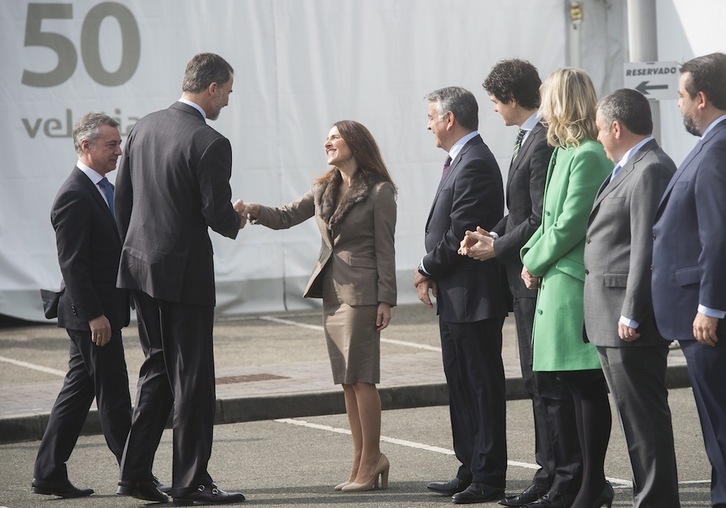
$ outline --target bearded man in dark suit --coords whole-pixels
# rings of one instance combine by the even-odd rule
[[[222,57],[211,53],[199,53],[187,64],[180,99],[167,109],[150,114],[138,121],[130,133],[117,178],[116,215],[123,242],[117,285],[131,291],[135,302],[141,340],[146,356],[140,371],[136,406],[121,468],[121,479],[116,493],[147,500],[167,501],[153,486],[151,464],[169,414],[173,412],[173,474],[171,494],[176,504],[240,502],[245,499],[241,493],[227,493],[216,486],[207,470],[211,449],[216,400],[212,337],[215,299],[213,252],[208,229],[233,239],[245,224],[244,205],[240,200],[232,205],[230,184],[232,157],[230,142],[206,123],[206,119],[215,120],[227,104],[233,81],[233,69]]]
[[[726,434],[723,430],[726,423],[726,323],[726,272],[722,263],[726,255],[726,200],[723,193],[726,188],[726,53],[713,53],[689,60],[681,66],[678,94],[678,104],[687,131],[700,138],[694,148],[681,164],[666,188],[655,215],[652,281],[653,303],[657,328],[665,339],[678,340],[685,357],[701,424],[707,454],[712,467],[711,496],[713,508],[726,508]]]

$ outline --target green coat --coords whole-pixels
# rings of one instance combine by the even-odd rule
[[[578,148],[556,149],[550,161],[546,182],[541,225],[521,250],[523,265],[534,275],[542,277],[542,283],[538,294],[533,333],[533,367],[535,371],[563,371],[596,369],[601,368],[595,346],[583,341],[583,297],[585,274],[583,258],[584,244],[588,218],[598,189],[613,168],[613,164],[607,158],[601,143],[585,139]]]

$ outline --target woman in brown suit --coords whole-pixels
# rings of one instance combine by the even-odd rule
[[[334,166],[316,180],[313,189],[286,206],[274,208],[253,203],[247,205],[246,213],[253,224],[261,224],[273,229],[287,229],[315,216],[322,238],[319,258],[303,296],[323,299],[323,322],[334,382],[343,386],[347,414],[353,438],[353,462],[348,480],[334,487],[345,492],[369,490],[377,486],[380,474],[382,488],[387,486],[389,461],[380,451],[381,402],[375,384],[380,381],[380,332],[388,326],[391,318],[391,307],[396,304],[396,282],[394,236],[396,217],[395,187],[375,141],[366,127],[357,122],[348,120],[335,123],[331,128],[324,146],[328,164]]]

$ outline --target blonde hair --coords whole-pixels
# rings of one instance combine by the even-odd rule
[[[585,71],[573,68],[561,68],[549,75],[542,84],[540,113],[548,127],[547,137],[548,145],[565,148],[573,146],[577,147],[583,139],[588,139],[596,140],[598,131],[595,122],[597,98],[593,83]]]

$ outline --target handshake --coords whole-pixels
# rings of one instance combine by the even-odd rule
[[[240,224],[239,229],[243,229],[247,222],[248,221],[254,224],[257,218],[259,213],[260,205],[255,203],[246,203],[240,199],[233,204],[234,209],[240,218]]]

